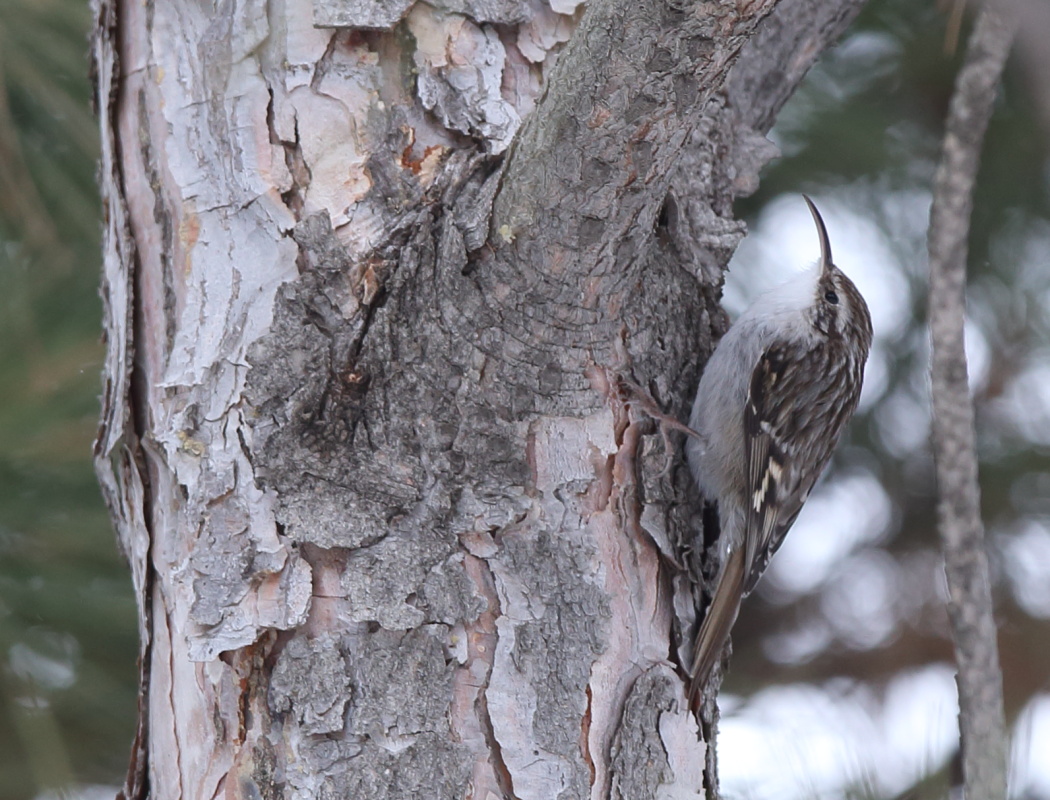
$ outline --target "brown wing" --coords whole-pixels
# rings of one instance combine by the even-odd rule
[[[748,490],[745,541],[745,558],[747,577],[744,587],[745,595],[751,592],[797,517],[815,482],[829,459],[842,428],[855,408],[859,389],[842,391],[852,377],[833,367],[835,362],[825,345],[819,343],[802,352],[797,343],[774,343],[762,354],[752,373],[744,415],[745,456],[747,465]],[[840,403],[829,402],[829,398],[838,398]]]

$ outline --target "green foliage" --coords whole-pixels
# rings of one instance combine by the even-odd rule
[[[99,338],[101,306],[97,294],[99,270],[99,209],[94,174],[98,146],[97,125],[89,105],[87,43],[91,20],[87,4],[76,0],[3,0],[0,4],[0,800],[31,798],[46,788],[58,789],[72,781],[117,783],[125,767],[134,724],[136,636],[135,610],[126,568],[120,557],[91,466],[91,443],[97,423],[99,380],[103,350]]]

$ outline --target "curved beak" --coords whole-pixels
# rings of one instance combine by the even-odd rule
[[[821,252],[821,266],[822,272],[827,272],[832,265],[832,256],[829,238],[822,218],[814,203],[807,195],[802,195],[807,204],[812,215],[817,228]]]

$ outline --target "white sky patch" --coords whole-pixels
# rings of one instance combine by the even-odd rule
[[[898,73],[904,48],[898,39],[887,33],[868,31],[861,31],[848,36],[828,54],[828,61],[835,73],[833,83],[843,100],[850,95],[856,95],[866,90],[876,81],[888,75]],[[829,91],[835,91],[829,86]]]
[[[1012,290],[1026,296],[1035,295],[1037,304],[1041,298],[1045,300],[1050,293],[1047,278],[1046,267],[1050,260],[1050,220],[1018,213],[1016,208],[1008,212],[1006,235],[993,242],[991,258],[994,264],[1011,266]]]
[[[882,774],[880,784],[891,794],[900,793],[930,771],[938,769],[952,754],[958,740],[958,703],[954,669],[947,665],[930,665],[921,669],[902,673],[889,684],[880,716],[879,748],[883,750],[883,761],[893,766]]]
[[[857,470],[820,484],[807,502],[781,548],[774,557],[761,586],[793,594],[804,594],[812,591],[827,580],[829,576],[858,546],[875,541],[886,529],[891,519],[892,504],[881,484],[871,473]]]
[[[898,458],[903,458],[927,446],[930,439],[931,418],[928,402],[924,403],[907,391],[898,391],[882,399],[874,414],[880,440],[889,453]]]
[[[1028,357],[1027,364],[1010,383],[1000,399],[995,402],[995,412],[1022,438],[1031,444],[1050,445],[1050,351],[1044,348],[1032,352]]]
[[[787,664],[802,663],[817,656],[835,640],[851,648],[866,650],[879,646],[893,635],[900,620],[915,613],[915,605],[905,584],[910,577],[898,562],[881,549],[871,548],[844,558],[827,581],[820,599],[821,615],[804,617],[797,626],[764,637],[762,641],[763,652],[771,661]]]
[[[842,703],[824,691],[808,685],[769,688],[756,695],[735,714],[722,717],[719,736],[719,769],[724,795],[760,799],[771,798],[830,798],[830,791],[860,777],[857,760],[863,752],[857,732],[871,733],[870,721],[863,709],[851,702]]]
[[[846,559],[823,594],[821,606],[825,617],[831,625],[838,639],[849,646],[860,649],[870,649],[887,640],[896,630],[898,619],[896,599],[900,595],[901,569],[893,558],[882,549],[870,549]]]
[[[828,647],[835,638],[830,626],[822,618],[806,618],[796,629],[781,631],[765,637],[761,644],[763,652],[771,661],[784,664],[793,664],[802,663],[813,658]]]
[[[858,408],[862,411],[867,410],[878,402],[887,392],[890,377],[889,362],[892,355],[888,348],[879,340],[873,343],[865,369],[861,396]]]
[[[1028,519],[1019,524],[1016,530],[1007,537],[1004,546],[1004,563],[1012,591],[1017,602],[1029,615],[1039,618],[1050,618],[1050,533],[1045,520]],[[1050,740],[1048,740],[1048,760],[1050,760]]]
[[[1021,713],[1014,727],[1009,778],[1009,797],[1014,798],[1050,798],[1050,742],[1050,694],[1043,693],[1032,698]]]
[[[835,691],[804,685],[770,688],[723,717],[720,727],[720,773],[725,795],[759,800],[807,800],[841,798],[852,788],[866,785],[887,796],[901,791],[931,770],[939,768],[949,756],[957,739],[955,724],[957,708],[953,671],[945,665],[935,665],[897,676],[887,689],[884,703],[878,702],[870,690]]]
[[[964,324],[964,346],[967,362],[967,369],[971,395],[983,388],[987,383],[990,371],[992,352],[985,334],[979,325],[968,317]]]
[[[837,681],[822,687],[800,684],[773,687],[760,692],[745,702],[733,695],[719,700],[723,710],[719,739],[719,767],[724,795],[752,800],[840,800],[862,785],[874,796],[894,797],[928,774],[941,768],[956,749],[958,704],[953,666],[939,663],[899,674],[891,681],[881,699],[870,688]],[[1010,798],[1050,798],[1050,694],[1044,693],[1033,698],[1022,711],[1011,733]]]

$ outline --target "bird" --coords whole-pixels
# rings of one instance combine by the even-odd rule
[[[812,199],[803,195],[817,229],[821,257],[815,265],[756,299],[722,337],[703,370],[692,409],[686,451],[691,473],[706,500],[717,504],[721,530],[716,545],[718,567],[711,599],[696,636],[688,676],[688,697],[694,710],[723,651],[743,599],[753,591],[796,518],[832,454],[843,430],[857,408],[873,333],[869,307],[853,282],[834,264],[827,229]]]

